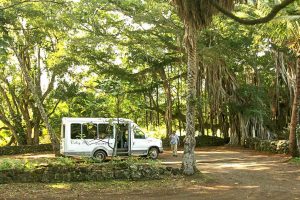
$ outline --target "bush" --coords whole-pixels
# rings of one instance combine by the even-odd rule
[[[8,170],[10,169],[17,170],[21,170],[25,168],[26,166],[24,161],[20,160],[19,160],[3,159],[0,163],[0,171]]]
[[[11,159],[5,158],[7,159],[2,159],[0,162],[0,171],[10,170],[14,170],[29,171],[35,168],[36,164],[32,162],[26,161],[28,160]]]
[[[55,161],[50,164],[52,165],[65,166],[70,167],[75,166],[76,163],[74,159],[67,157],[58,157],[54,160]]]

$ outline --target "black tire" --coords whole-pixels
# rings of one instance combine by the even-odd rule
[[[153,160],[157,159],[159,154],[159,150],[157,148],[153,147],[151,147],[148,152],[148,158],[153,159]]]
[[[106,160],[107,155],[105,151],[101,150],[96,150],[98,151],[95,151],[93,155],[93,159],[98,162],[102,162]]]

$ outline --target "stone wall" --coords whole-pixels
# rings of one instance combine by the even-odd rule
[[[43,182],[47,183],[52,182],[65,182],[88,181],[100,181],[116,179],[133,180],[162,179],[165,176],[176,175],[181,174],[180,169],[168,167],[158,166],[147,164],[115,164],[106,163],[102,164],[88,164],[84,165],[80,164],[76,164],[75,166],[58,166],[52,165],[44,166],[40,166],[30,170],[18,169],[0,170],[0,184],[9,183]]]
[[[213,146],[221,146],[229,143],[229,138],[222,138],[214,136],[209,136],[203,135],[205,136],[199,136],[195,137],[196,141],[196,147]],[[170,139],[168,138],[164,138],[163,141],[163,146],[166,147],[170,147]],[[179,146],[183,147],[184,143],[183,142],[185,136],[180,136],[180,142]]]
[[[289,146],[288,140],[261,140],[257,138],[247,138],[245,142],[245,147],[260,151],[265,151],[275,153],[282,153],[287,154],[289,153],[289,149],[288,144]]]
[[[17,154],[32,153],[39,152],[52,151],[52,145],[50,144],[41,144],[39,145],[35,145],[17,146],[8,146],[0,147],[0,155],[12,155]]]

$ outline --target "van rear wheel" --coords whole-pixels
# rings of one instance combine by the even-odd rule
[[[148,157],[152,159],[157,159],[159,154],[159,152],[157,148],[153,147],[149,149],[148,153]]]
[[[94,160],[98,162],[102,162],[106,160],[106,156],[107,156],[105,151],[101,150],[98,150],[94,153],[93,158]]]

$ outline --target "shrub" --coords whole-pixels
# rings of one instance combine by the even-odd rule
[[[67,157],[58,157],[51,163],[49,164],[54,165],[64,166],[71,167],[75,166],[76,163],[74,159]]]
[[[17,170],[21,170],[25,168],[26,166],[24,161],[15,159],[3,159],[0,163],[0,171],[8,170],[10,169]]]

